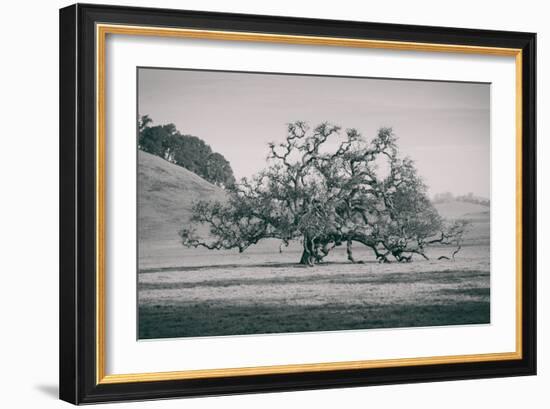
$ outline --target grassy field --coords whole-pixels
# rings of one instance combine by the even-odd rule
[[[139,339],[156,338],[338,330],[490,323],[490,282],[487,249],[480,245],[465,247],[455,261],[420,261],[404,264],[378,264],[363,254],[364,264],[350,264],[337,259],[345,260],[344,252],[336,251],[328,263],[311,268],[299,266],[291,262],[262,261],[262,255],[257,253],[239,262],[237,255],[233,255],[235,264],[216,264],[216,257],[209,259],[213,264],[179,268],[171,267],[142,271],[139,275]],[[287,258],[299,256],[299,252],[291,250],[285,254]],[[444,249],[435,249],[436,253],[444,253]]]
[[[354,246],[354,256],[364,264],[349,264],[343,247],[331,252],[324,263],[311,268],[298,265],[301,249],[299,242],[279,251],[279,241],[265,240],[241,254],[235,251],[211,251],[203,249],[186,249],[179,243],[177,231],[187,223],[193,201],[199,198],[225,199],[224,192],[193,173],[140,151],[138,200],[139,207],[138,272],[139,339],[160,338],[386,328],[471,324],[485,324],[490,322],[489,208],[474,204],[451,202],[438,205],[439,214],[449,219],[466,218],[472,222],[464,246],[454,261],[436,260],[439,255],[450,256],[451,248],[434,248],[428,253],[430,260],[415,259],[413,263],[378,264],[364,246]]]

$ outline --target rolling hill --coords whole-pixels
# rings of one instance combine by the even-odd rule
[[[223,190],[184,168],[173,164],[161,158],[139,150],[138,157],[138,238],[140,245],[169,244],[173,242],[179,243],[178,231],[188,222],[191,214],[191,208],[194,201],[207,199],[218,200],[224,200],[225,194]]]
[[[445,202],[437,203],[434,205],[441,216],[450,221],[458,219],[467,219],[470,223],[464,237],[464,245],[483,244],[488,244],[490,240],[490,207],[478,204],[453,200]]]
[[[465,202],[461,201],[452,200],[447,202],[436,203],[435,206],[441,216],[448,219],[467,218],[469,214],[470,216],[489,213],[489,207],[483,205],[472,203]]]

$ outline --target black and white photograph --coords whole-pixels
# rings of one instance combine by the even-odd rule
[[[138,339],[217,336],[490,324],[490,83],[480,83],[175,69],[140,67],[138,71],[137,143]]]

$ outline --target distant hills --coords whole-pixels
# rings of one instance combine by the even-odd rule
[[[469,218],[467,217],[478,214],[489,213],[489,206],[483,205],[461,201],[455,200],[451,200],[453,201],[439,202],[434,203],[434,205],[438,211],[441,216],[447,219]]]
[[[487,205],[465,202],[465,201],[452,200],[447,202],[434,203],[435,208],[442,217],[448,220],[465,219],[469,221],[469,225],[464,236],[464,245],[483,244],[489,244],[490,240],[490,207]]]
[[[442,193],[434,196],[432,201],[441,216],[448,220],[465,219],[469,221],[469,225],[464,238],[464,244],[489,244],[490,240],[490,200],[486,198],[475,196],[471,193],[460,196],[455,196],[450,193]]]

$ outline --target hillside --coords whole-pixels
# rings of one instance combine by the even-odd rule
[[[218,200],[224,200],[225,194],[223,190],[184,168],[173,164],[163,159],[143,151],[138,152],[138,239],[141,246],[145,246],[164,243],[169,245],[173,242],[179,242],[178,232],[188,221],[191,214],[191,208],[194,201],[207,199]]]
[[[490,237],[490,207],[478,204],[452,200],[434,204],[440,215],[447,220],[464,219],[468,220],[470,224],[464,238],[464,244],[485,244],[489,243]]]
[[[471,203],[460,201],[453,200],[445,202],[437,203],[436,202],[435,206],[441,216],[448,219],[464,218],[464,217],[481,214],[488,213],[490,208],[479,204]]]

